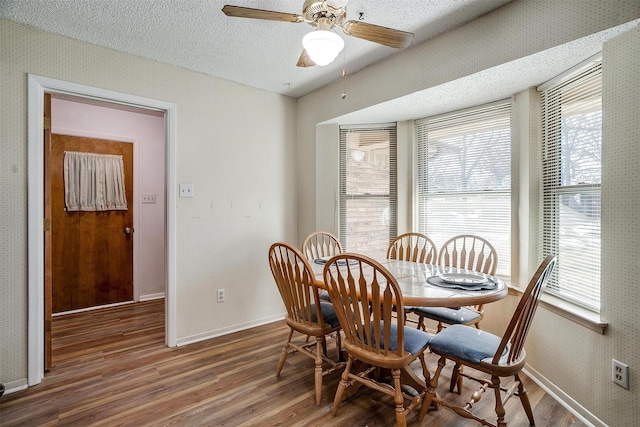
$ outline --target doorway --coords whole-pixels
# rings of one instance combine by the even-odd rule
[[[176,104],[62,81],[34,75],[28,75],[28,158],[30,166],[28,176],[28,235],[29,276],[28,287],[29,291],[28,310],[28,385],[38,384],[44,376],[44,245],[43,160],[42,142],[43,138],[42,118],[44,114],[44,93],[64,94],[141,108],[165,112],[165,191],[166,195],[165,210],[166,223],[164,232],[165,240],[165,326],[165,345],[172,347],[176,346],[175,259],[175,167],[175,138]]]

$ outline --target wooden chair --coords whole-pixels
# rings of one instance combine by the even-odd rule
[[[306,236],[302,243],[301,249],[309,262],[312,263],[319,259],[333,256],[343,252],[342,247],[337,237],[330,233],[325,231],[315,231]],[[322,300],[329,301],[329,297],[327,292],[323,290],[319,293]]]
[[[457,267],[494,275],[497,267],[497,253],[495,249],[486,239],[472,235],[460,235],[451,238],[445,242],[439,252],[438,259],[438,264],[447,267]],[[425,329],[424,319],[428,318],[437,321],[437,332],[441,331],[444,324],[452,324],[475,325],[479,330],[479,324],[484,315],[482,304],[477,306],[453,308],[439,307],[414,307],[411,311],[418,316],[418,328]]]
[[[422,233],[410,232],[398,236],[391,242],[387,250],[387,259],[394,259],[431,264],[436,262],[437,251],[435,245],[431,239]]]
[[[497,267],[497,253],[494,247],[484,238],[473,235],[459,235],[451,238],[443,244],[438,256],[438,264],[447,267],[457,267],[480,272],[487,274],[494,275]],[[428,318],[437,322],[437,333],[441,331],[444,324],[451,325],[455,324],[472,325],[479,329],[479,325],[484,316],[483,305],[450,308],[446,307],[413,307],[411,311],[418,316],[418,329],[427,329],[423,319]],[[460,374],[460,367],[457,363],[452,371],[450,387],[451,392],[457,387],[458,393],[462,392],[462,378]]]
[[[302,243],[302,251],[310,263],[315,261],[313,260],[336,255],[343,252],[342,246],[336,236],[328,232],[322,231],[315,231],[306,236]]]
[[[431,264],[436,262],[437,252],[436,247],[432,240],[424,234],[415,232],[410,232],[397,236],[389,245],[387,251],[387,259],[394,259]],[[415,307],[405,306],[405,313],[413,312]],[[423,324],[425,322],[419,317]],[[405,315],[405,321],[408,319]]]
[[[384,267],[374,260],[365,256],[345,253],[331,258],[324,268],[324,280],[328,287],[330,298],[345,336],[343,343],[348,356],[347,365],[341,377],[336,393],[331,414],[336,415],[344,394],[348,387],[364,385],[394,398],[397,425],[406,427],[406,415],[422,403],[426,390],[426,384],[416,376],[409,365],[418,358],[422,366],[424,378],[429,377],[423,354],[431,337],[427,332],[404,326],[404,312],[401,291],[395,279]],[[392,378],[391,385],[382,382],[382,371],[389,371]],[[398,307],[397,322],[392,313],[394,305]],[[416,390],[413,394],[406,391],[402,386],[408,386]]]
[[[285,243],[274,243],[269,250],[269,264],[274,278],[287,312],[285,320],[290,329],[288,337],[282,350],[275,376],[279,376],[289,354],[299,352],[315,361],[315,397],[316,405],[320,405],[323,376],[343,367],[345,363],[338,363],[327,357],[326,352],[326,336],[335,333],[338,358],[341,346],[340,325],[331,303],[320,300],[319,291],[312,269],[303,254],[295,248]],[[315,338],[315,342],[299,345],[292,342],[294,331]]]
[[[534,426],[534,418],[528,397],[520,379],[519,374],[525,363],[526,355],[524,344],[542,292],[556,264],[556,257],[548,256],[540,265],[523,294],[507,328],[501,337],[463,325],[453,325],[445,329],[433,337],[429,345],[431,352],[440,356],[437,369],[429,382],[428,393],[421,411],[427,411],[431,402],[439,403],[466,418],[470,418],[487,425],[506,427],[504,403],[514,395],[518,396],[529,420],[530,424]],[[469,402],[463,407],[450,404],[439,397],[436,393],[439,376],[447,359],[455,361],[457,365],[468,366],[491,377],[480,379],[465,374],[461,374],[482,384],[481,388],[473,394]],[[487,388],[493,388],[495,397],[495,411],[497,415],[497,423],[493,424],[474,415],[471,411],[474,404],[480,400]],[[502,387],[500,378],[514,376],[514,383],[507,389]]]

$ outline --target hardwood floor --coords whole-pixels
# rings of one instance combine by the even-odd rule
[[[313,361],[299,355],[290,355],[279,379],[275,377],[275,369],[288,329],[283,321],[177,348],[164,347],[164,311],[163,300],[147,302],[57,317],[53,321],[53,367],[41,384],[0,398],[0,425],[5,426],[235,426],[392,426],[396,418],[391,399],[372,390],[362,389],[350,399],[343,402],[336,417],[331,416],[332,399],[341,373],[335,372],[324,379],[322,405],[314,405]],[[528,378],[525,382],[538,426],[585,426]],[[422,424],[441,426],[478,426],[476,422],[462,418],[443,408],[428,413]],[[508,426],[527,426],[528,422],[517,398],[512,398],[506,406]],[[485,414],[493,410],[492,396],[488,395],[475,407]],[[475,383],[464,381],[465,392],[475,390]],[[417,425],[415,412],[408,417],[408,425]],[[430,369],[435,368],[435,356],[427,356]],[[449,370],[445,369],[441,384],[448,384]],[[329,351],[336,350],[330,342]],[[444,396],[450,395],[441,387]],[[463,401],[470,393],[463,393]]]

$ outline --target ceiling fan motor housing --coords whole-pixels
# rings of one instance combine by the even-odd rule
[[[305,21],[313,26],[326,30],[334,26],[341,26],[346,17],[346,7],[334,8],[327,1],[309,0],[305,0],[303,7],[302,14]],[[327,23],[329,23],[329,28],[326,28]]]

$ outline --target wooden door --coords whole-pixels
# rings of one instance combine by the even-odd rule
[[[52,311],[55,313],[133,300],[133,147],[131,143],[53,134],[51,148],[51,215],[52,271]],[[128,211],[115,210],[94,212],[66,212],[65,207],[64,196],[63,163],[65,151],[72,151],[122,155],[125,169],[125,187]]]

